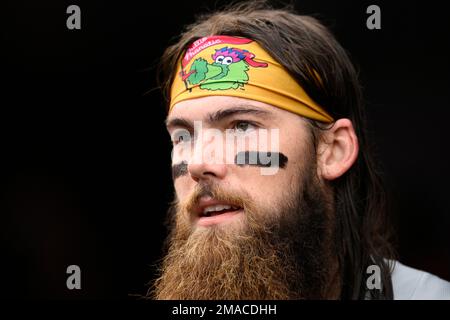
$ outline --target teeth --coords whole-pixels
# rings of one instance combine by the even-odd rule
[[[231,209],[236,210],[237,208],[238,207],[227,205],[211,205],[213,206],[209,206],[205,208],[204,207],[203,214],[205,215],[209,213],[209,212],[213,212],[225,210]]]

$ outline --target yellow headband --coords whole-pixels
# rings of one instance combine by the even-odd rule
[[[245,38],[226,36],[212,36],[202,38],[194,42],[187,50],[178,67],[171,89],[171,99],[169,113],[176,103],[184,100],[214,95],[240,97],[264,102],[314,120],[325,122],[332,122],[333,118],[310,98],[299,84],[290,76],[288,72],[254,41]]]

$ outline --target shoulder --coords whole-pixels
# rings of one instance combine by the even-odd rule
[[[397,261],[389,261],[393,263],[392,282],[395,301],[396,300],[450,300],[450,283],[440,278],[429,273],[406,266]]]

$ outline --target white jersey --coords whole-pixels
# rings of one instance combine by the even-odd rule
[[[396,261],[392,275],[392,280],[394,300],[450,300],[450,283],[440,278],[429,273],[408,267]]]

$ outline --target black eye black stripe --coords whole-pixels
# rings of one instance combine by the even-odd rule
[[[183,161],[179,163],[172,166],[172,179],[174,180],[181,176],[186,175],[188,172],[187,167],[188,165],[186,161]]]
[[[244,151],[238,153],[235,158],[235,164],[239,166],[252,165],[262,167],[275,167],[284,168],[288,162],[288,158],[283,154],[279,152],[266,152],[248,151]]]

